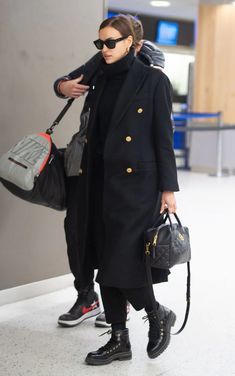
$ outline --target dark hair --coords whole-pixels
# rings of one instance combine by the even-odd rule
[[[129,15],[119,14],[119,15],[106,19],[102,22],[99,28],[99,30],[100,30],[108,26],[112,27],[119,31],[120,32],[122,36],[126,36],[126,37],[130,35],[133,37],[133,46],[136,47],[140,42],[143,38],[143,27],[141,21],[140,21],[134,17],[135,16]]]
[[[130,20],[131,24],[132,23],[135,34],[136,42],[137,44],[140,43],[141,40],[143,40],[144,34],[143,26],[140,20],[139,21],[136,17],[129,14],[127,16]]]

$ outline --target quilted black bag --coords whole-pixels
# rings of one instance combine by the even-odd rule
[[[188,228],[182,225],[176,213],[174,215],[178,223],[172,223],[171,218],[168,212],[169,211],[165,211],[159,219],[159,223],[163,218],[163,223],[156,227],[148,229],[145,233],[145,240],[146,254],[150,254],[150,261],[151,267],[156,268],[165,269],[169,269],[178,264],[189,262],[191,258],[191,250],[190,245],[189,232]],[[169,219],[169,223],[165,222]]]
[[[184,322],[181,328],[174,334],[179,334],[184,328],[188,318],[190,306],[190,280],[191,278],[190,269],[191,251],[189,233],[188,228],[182,225],[177,214],[174,214],[177,222],[173,224],[168,210],[166,210],[159,216],[156,226],[146,230],[144,235],[145,241],[145,256],[147,276],[149,286],[151,290],[152,302],[155,309],[156,309],[156,303],[154,295],[151,268],[165,269],[169,269],[176,265],[180,264],[187,263],[187,269],[188,273],[187,280],[187,289],[186,298],[187,304]]]

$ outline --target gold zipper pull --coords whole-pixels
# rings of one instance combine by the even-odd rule
[[[146,255],[150,255],[150,251],[149,250],[151,243],[149,242],[147,243],[146,244],[146,250],[145,251]]]
[[[157,232],[156,235],[154,237],[153,242],[153,246],[155,246],[155,248],[157,244],[158,234]]]

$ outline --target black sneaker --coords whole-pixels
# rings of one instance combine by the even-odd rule
[[[75,326],[79,324],[86,319],[90,318],[97,315],[101,312],[100,308],[99,299],[97,293],[92,289],[88,290],[85,290],[79,294],[77,299],[75,303],[71,309],[66,313],[60,316],[58,320],[58,325],[65,327],[71,327]]]
[[[85,362],[90,365],[105,365],[110,363],[114,360],[130,360],[132,357],[131,347],[129,339],[129,333],[127,328],[123,330],[111,331],[107,332],[113,335],[106,345],[98,349],[97,351],[91,352],[86,356]]]
[[[102,312],[96,317],[95,324],[96,327],[106,328],[111,327],[111,324],[107,323],[106,320],[105,313],[104,311]],[[130,319],[130,304],[128,301],[127,306],[127,316],[126,321],[129,321]]]
[[[147,353],[150,358],[155,358],[159,356],[168,346],[170,342],[170,338],[171,336],[170,332],[172,326],[174,326],[176,320],[176,316],[174,312],[163,306],[160,304],[156,313],[153,311],[148,313],[145,317],[149,322],[149,341],[147,347]]]

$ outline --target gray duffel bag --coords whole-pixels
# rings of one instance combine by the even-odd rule
[[[45,206],[58,210],[66,210],[67,181],[65,173],[63,153],[52,141],[51,136],[55,128],[66,112],[71,105],[74,99],[73,98],[68,100],[66,105],[51,126],[44,132],[30,135],[25,137],[0,158],[0,180],[6,189],[16,196],[26,201]]]

